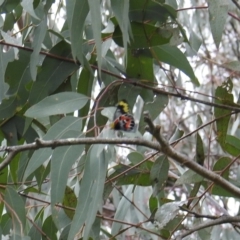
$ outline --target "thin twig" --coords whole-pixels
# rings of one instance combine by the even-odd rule
[[[45,237],[47,240],[51,240],[47,235],[44,231],[43,233],[43,231],[31,218],[27,216],[27,218],[37,230],[38,231],[39,231],[41,235]]]
[[[203,218],[214,219],[218,219],[219,217],[211,215],[206,215],[200,214],[185,208],[180,206],[179,208],[183,211],[189,212],[188,213],[193,215],[197,218]]]
[[[181,164],[185,165],[186,166],[190,169],[218,185],[224,188],[228,191],[235,195],[235,196],[240,197],[240,189],[223,178],[217,174],[209,170],[190,159],[186,156],[176,151],[164,138],[161,134],[160,131],[160,126],[157,126],[153,127],[153,124],[148,112],[144,112],[144,116],[145,122],[147,122],[149,126],[145,129],[148,131],[154,136],[161,146],[161,151],[169,157]]]
[[[240,222],[240,216],[234,216],[236,217],[228,216],[222,216],[217,219],[209,221],[204,222],[201,224],[196,225],[198,226],[194,226],[191,228],[192,229],[185,232],[185,233],[179,236],[178,235],[178,239],[182,239],[187,236],[199,230],[213,226],[225,223],[229,223]]]

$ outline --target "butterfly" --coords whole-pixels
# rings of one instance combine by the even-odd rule
[[[129,106],[126,100],[121,100],[118,104],[115,112],[114,115],[113,123],[111,124],[111,128],[115,130],[127,131],[128,132],[133,130],[135,126],[135,122],[134,117],[130,114],[129,113]]]

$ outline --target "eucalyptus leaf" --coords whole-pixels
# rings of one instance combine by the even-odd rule
[[[37,118],[49,116],[59,114],[64,114],[73,112],[80,109],[87,103],[88,99],[89,98],[81,94],[73,92],[63,92],[53,95],[49,96],[42,100],[37,104],[31,107],[26,111],[25,116],[33,118]]]

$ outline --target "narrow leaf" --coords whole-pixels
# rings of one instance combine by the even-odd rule
[[[197,163],[203,166],[204,161],[205,157],[203,143],[201,136],[197,133],[196,148],[196,159]]]
[[[153,83],[155,76],[154,77],[153,67],[153,59],[145,56],[141,54],[138,54],[138,51],[142,52],[140,51],[142,50],[134,51],[128,50],[128,54],[127,69],[126,68],[127,76],[131,77],[129,78],[142,79],[148,79],[148,81],[152,81]]]
[[[23,235],[25,227],[26,220],[26,216],[24,203],[22,199],[16,191],[11,187],[7,187],[5,197],[5,202],[8,204],[5,204],[6,208],[12,219],[13,225],[13,230],[16,234]]]
[[[70,33],[71,45],[73,58],[76,59],[76,56],[83,65],[83,51],[82,47],[83,43],[83,32],[85,24],[85,20],[88,14],[89,10],[88,1],[86,0],[78,1],[80,0],[74,0],[70,1],[66,1],[67,19],[68,24]]]
[[[142,112],[147,111],[148,111],[152,118],[153,119],[155,119],[164,109],[168,104],[169,99],[167,95],[163,95],[159,94],[154,97],[151,98],[147,101],[146,101],[142,110]],[[139,131],[143,132],[141,133],[145,132],[145,127],[146,123],[145,123],[143,118],[140,119],[139,127]],[[145,99],[146,99],[146,97],[142,98]],[[155,110],[158,109],[157,111]],[[144,93],[143,91],[142,93]]]
[[[5,82],[5,73],[8,63],[14,60],[14,58],[13,49],[11,49],[7,52],[3,52],[2,47],[1,45],[0,47],[0,101],[1,103],[5,96],[5,92],[6,93],[8,87],[6,83]]]
[[[57,236],[57,229],[52,219],[52,216],[51,215],[47,217],[43,224],[42,231],[46,234],[48,238],[52,240],[56,240],[58,239]],[[45,240],[44,235],[43,238]]]
[[[179,206],[181,206],[186,202],[176,202],[178,201],[174,202],[167,203],[161,206],[157,211],[155,215],[155,220],[157,221],[157,225],[161,230],[170,220],[174,219],[179,212]]]
[[[230,158],[226,157],[223,157],[219,159],[218,160],[215,164],[212,171],[221,172],[221,175],[224,179],[229,180],[229,168],[225,169],[232,161]],[[229,197],[234,197],[234,195],[230,193],[222,187],[218,185],[214,185],[212,189],[212,194],[220,196]],[[224,171],[224,172],[221,171],[225,170]]]
[[[81,186],[78,199],[78,203],[73,221],[72,222],[71,227],[68,238],[70,240],[74,239],[76,234],[83,225],[85,223],[84,235],[84,239],[88,239],[89,233],[96,217],[97,212],[102,203],[102,197],[107,167],[108,161],[104,155],[104,151],[99,151],[99,145],[94,145],[89,151],[87,157],[84,174],[83,178],[81,182]]]
[[[215,43],[218,48],[221,41],[221,40],[224,28],[227,18],[228,13],[229,1],[227,0],[211,0],[208,2],[208,6],[210,18],[210,24],[213,37]]]
[[[230,61],[232,62],[228,62],[224,63],[224,67],[228,68],[229,69],[236,72],[240,72],[240,61]]]
[[[131,21],[146,22],[153,21],[157,21],[161,23],[166,21],[169,16],[176,18],[176,11],[170,5],[164,4],[159,3],[159,1],[147,1],[147,2],[143,0],[130,0],[130,2],[129,17]]]
[[[63,118],[56,123],[49,129],[47,134],[43,137],[43,140],[45,140],[60,139],[66,132],[71,131],[79,131],[80,128],[81,130],[81,119],[73,117],[68,116]],[[49,159],[53,151],[51,148],[45,148],[47,149],[42,149],[36,150],[30,159],[24,174],[24,179],[25,179],[47,160]]]
[[[174,46],[164,45],[165,46],[161,46],[153,47],[152,50],[154,53],[153,58],[155,55],[155,59],[157,57],[156,61],[161,61],[170,65],[177,68],[187,75],[191,80],[194,85],[199,86],[199,83],[189,62],[186,57],[178,48]]]
[[[53,115],[70,113],[82,108],[87,102],[89,98],[81,94],[80,94],[73,92],[63,92],[47,97],[35,105],[31,107],[26,111],[25,116],[32,118],[40,118]]]
[[[126,215],[129,210],[131,206],[131,202],[127,200],[130,199],[132,199],[133,185],[129,185],[124,193],[125,197],[122,197],[117,207],[117,210],[114,216],[114,219],[124,222]],[[112,235],[118,234],[120,230],[123,225],[123,223],[114,221],[112,225],[111,232]]]
[[[36,82],[34,82],[30,93],[29,100],[29,104],[32,105],[38,102],[47,96],[55,91],[71,73],[79,68],[79,66],[73,62],[65,61],[64,58],[72,58],[71,52],[71,48],[69,44],[64,41],[61,41],[52,48],[49,53],[55,55],[61,56],[63,58],[58,59],[50,57],[49,56],[45,57],[40,71],[37,76]]]
[[[84,145],[75,146],[66,146],[59,148],[55,149],[52,155],[51,166],[51,204],[53,208],[57,202],[62,202],[62,200],[67,182],[69,172],[72,166],[82,153],[84,149]],[[76,137],[74,138],[80,137],[80,131],[69,131],[63,135],[62,138],[70,138]],[[81,129],[80,127],[79,130]]]
[[[227,135],[225,140],[225,144],[224,149],[226,152],[232,155],[237,157],[240,153],[240,139],[235,136],[229,135]]]
[[[102,46],[101,31],[101,19],[100,4],[100,0],[88,0],[88,2],[90,10],[91,17],[92,23],[91,21],[92,26],[93,34],[95,42],[97,53],[97,61],[99,71],[101,68],[102,50]],[[101,72],[100,70],[99,72]]]
[[[33,7],[33,0],[22,0],[21,4],[24,10],[30,14],[31,16],[38,20],[39,20],[38,16],[36,15]]]
[[[160,190],[161,191],[163,189],[163,185],[167,179],[168,178],[169,162],[167,158],[164,155],[160,157],[155,161],[150,173],[150,178],[152,182],[153,186],[153,197],[156,197]]]
[[[129,32],[131,35],[131,31],[129,19],[129,0],[121,1],[113,1],[115,0],[111,1],[111,6],[116,18],[118,23],[121,30],[122,40],[123,44],[122,45],[124,48],[126,52],[127,49],[127,45],[129,42]]]
[[[134,49],[142,48],[146,48],[148,49],[149,47],[162,45],[170,42],[171,34],[169,37],[169,35],[165,37],[159,30],[159,28],[152,25],[135,22],[131,22],[131,26],[133,38],[130,42],[128,46],[129,48]],[[113,39],[115,43],[122,47],[123,47],[123,38],[121,30],[119,26],[117,26],[113,34]]]
[[[70,187],[66,186],[65,188],[65,192],[63,201],[63,205],[67,207],[71,207],[71,208],[75,209],[77,205],[77,198],[74,192]],[[64,211],[67,216],[72,220],[74,216],[74,211],[70,210],[71,209],[64,208]],[[55,212],[55,209],[54,210]]]
[[[217,129],[217,134],[218,140],[221,146],[224,148],[226,139],[229,121],[230,119],[230,115],[227,115],[232,111],[225,109],[223,109],[215,107],[214,110],[214,114],[216,118],[220,118],[216,121]],[[234,104],[233,99],[233,94],[231,93],[233,85],[231,79],[228,79],[228,80],[221,85],[222,86],[217,87],[215,94],[215,103],[222,104],[230,105]]]
[[[189,169],[190,170],[185,171],[181,177],[177,179],[176,183],[175,183],[176,185],[183,184],[187,184],[185,183],[189,184],[201,182],[203,179],[204,178],[193,171]]]
[[[34,37],[32,46],[33,48],[33,52],[31,56],[30,67],[31,76],[34,81],[36,79],[37,71],[37,66],[38,68],[40,58],[39,53],[41,49],[43,40],[44,40],[47,29],[47,17],[45,14],[42,20],[39,25],[35,28],[34,33]]]

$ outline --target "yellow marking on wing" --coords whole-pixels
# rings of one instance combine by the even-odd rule
[[[121,106],[122,106],[124,112],[127,113],[129,112],[129,108],[128,103],[124,102],[125,101],[120,101],[118,105]]]
[[[115,125],[113,121],[110,125],[110,129],[114,129],[115,127]]]

